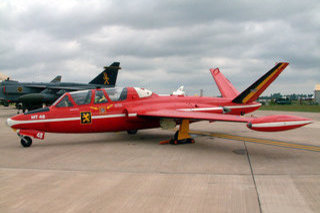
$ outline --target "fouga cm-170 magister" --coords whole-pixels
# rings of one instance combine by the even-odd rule
[[[217,68],[210,71],[221,93],[222,97],[206,97],[175,95],[168,95],[164,96],[158,95],[146,89],[134,87],[93,89],[89,90],[66,93],[57,100],[51,107],[39,109],[15,116],[7,120],[7,124],[16,131],[21,140],[22,146],[28,147],[33,143],[31,138],[44,139],[45,132],[58,133],[83,133],[106,132],[126,131],[130,134],[134,134],[140,129],[154,128],[161,127],[165,129],[170,129],[180,125],[178,130],[172,139],[167,141],[172,144],[187,143],[195,143],[189,134],[189,124],[193,122],[205,120],[210,121],[241,122],[246,123],[248,128],[257,131],[280,131],[292,129],[309,124],[311,120],[297,116],[279,115],[259,117],[245,117],[241,115],[257,110],[262,104],[255,102],[259,96],[278,76],[287,67],[288,63],[282,62],[277,64],[269,71],[249,87],[240,94]]]

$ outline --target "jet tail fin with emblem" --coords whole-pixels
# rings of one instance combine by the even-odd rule
[[[59,75],[55,77],[51,82],[52,83],[61,82],[61,77],[62,79],[61,75]]]
[[[120,64],[119,62],[115,62],[108,66],[104,67],[104,68],[103,72],[102,72],[91,81],[90,80],[89,84],[99,84],[107,86],[114,87],[116,83],[118,72],[120,68]]]
[[[290,63],[284,62],[279,62],[270,70],[244,91],[232,100],[233,103],[245,104],[256,100],[264,91],[280,74],[288,65]]]

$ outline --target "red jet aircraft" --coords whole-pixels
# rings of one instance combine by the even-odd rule
[[[34,110],[8,119],[7,124],[16,131],[21,140],[22,147],[29,147],[32,143],[31,137],[44,140],[45,132],[58,133],[84,133],[105,132],[126,131],[130,134],[135,134],[139,129],[154,128],[161,127],[165,129],[171,129],[180,124],[179,129],[174,136],[169,142],[172,144],[195,142],[188,133],[189,131],[189,123],[203,120],[212,121],[217,121],[240,122],[246,123],[248,128],[258,131],[280,131],[292,129],[306,125],[311,123],[311,120],[302,117],[282,115],[267,116],[258,118],[254,117],[243,117],[242,115],[255,111],[261,106],[256,100],[261,94],[278,76],[289,64],[282,62],[277,64],[269,71],[244,91],[240,94],[217,68],[210,71],[221,93],[222,97],[204,97],[177,95],[160,96],[146,89],[134,87],[120,88],[110,88],[96,89],[66,93],[57,100],[51,107]]]

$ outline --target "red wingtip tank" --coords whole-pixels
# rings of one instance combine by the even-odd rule
[[[247,125],[248,128],[257,131],[272,132],[289,130],[304,126],[308,124],[312,123],[312,120],[305,118],[296,116],[282,115],[273,115],[271,116],[266,116],[252,119]]]

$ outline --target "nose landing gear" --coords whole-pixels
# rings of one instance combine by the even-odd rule
[[[23,136],[18,134],[18,136],[19,136],[21,140],[20,139],[21,145],[25,148],[30,147],[32,144],[32,138],[28,136]]]

